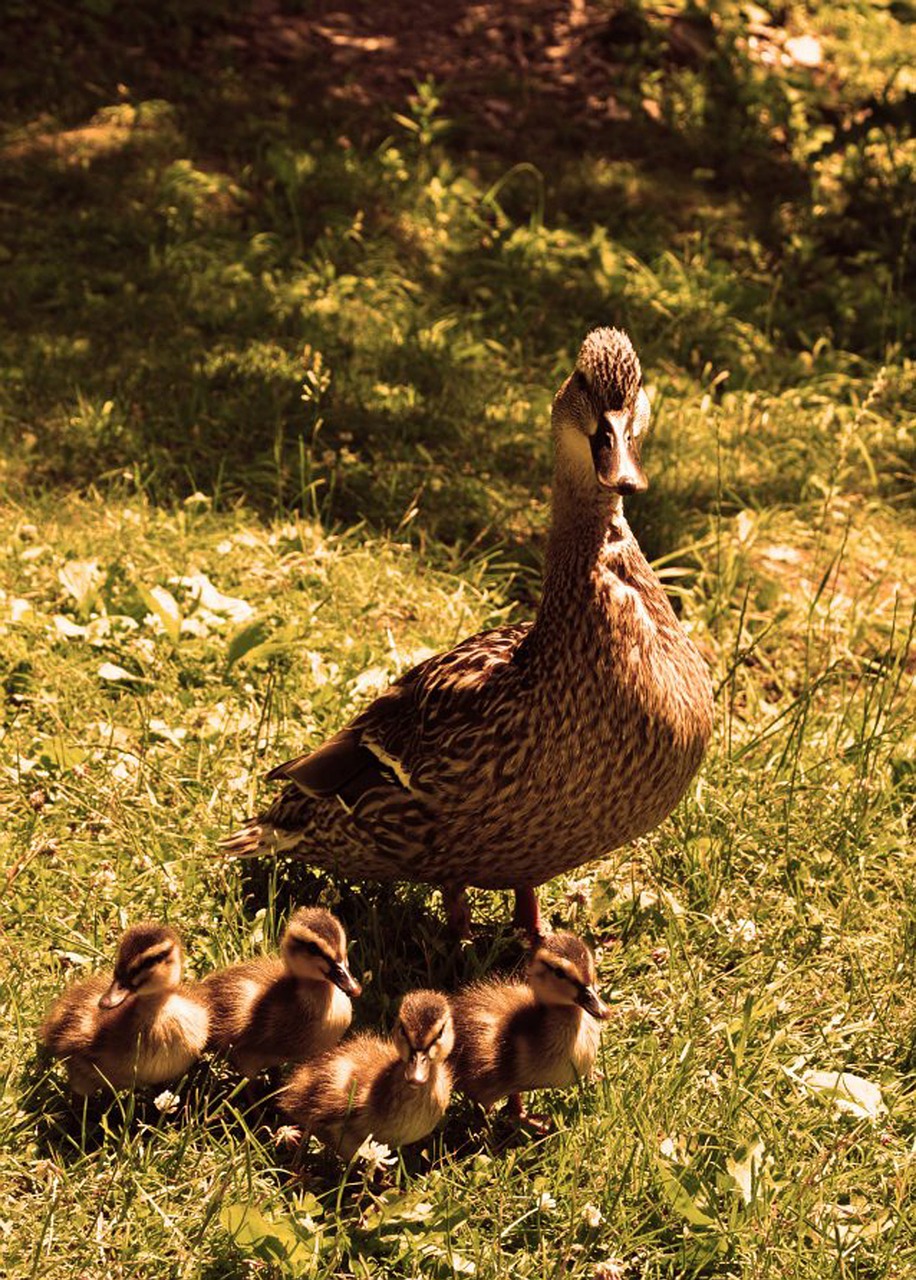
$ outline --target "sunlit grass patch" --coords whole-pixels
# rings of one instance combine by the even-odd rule
[[[606,1030],[598,1080],[576,1093],[537,1097],[557,1131],[522,1148],[499,1149],[500,1130],[460,1102],[425,1156],[410,1152],[383,1196],[354,1169],[350,1189],[319,1163],[307,1192],[289,1185],[285,1157],[223,1071],[204,1066],[174,1087],[177,1109],[160,1111],[143,1095],[71,1117],[55,1071],[33,1058],[32,1031],[49,999],[69,976],[109,964],[118,931],[138,916],[165,916],[185,932],[192,975],[273,946],[291,894],[338,904],[353,939],[352,966],[369,977],[357,1018],[383,1026],[405,985],[451,984],[520,955],[486,923],[506,918],[503,895],[475,894],[475,912],[487,929],[473,950],[456,953],[443,934],[435,895],[335,889],[324,877],[285,868],[251,879],[216,855],[213,842],[259,802],[261,768],[332,731],[409,662],[507,614],[505,574],[468,561],[456,573],[422,565],[411,548],[358,533],[331,536],[309,521],[258,524],[244,510],[218,515],[199,497],[169,515],[126,493],[116,502],[71,501],[6,512],[4,804],[7,858],[6,1097],[1,1213],[21,1243],[10,1267],[54,1269],[54,1250],[65,1245],[68,1265],[123,1267],[138,1248],[147,1266],[200,1275],[200,1253],[219,1256],[226,1275],[265,1258],[283,1275],[437,1268],[537,1275],[559,1263],[583,1278],[615,1258],[636,1275],[746,1266],[819,1278],[829,1259],[857,1255],[878,1269],[912,1252],[907,1233],[911,1112],[907,1085],[916,1015],[909,978],[912,949],[909,836],[913,721],[906,716],[912,668],[903,567],[913,554],[906,528],[875,503],[731,517],[715,539],[684,555],[680,608],[720,679],[718,737],[692,795],[665,826],[626,854],[545,888],[547,915],[597,941],[601,982],[617,1013]],[[819,1073],[845,1072],[881,1092],[862,1094],[873,1115],[836,1107]]]

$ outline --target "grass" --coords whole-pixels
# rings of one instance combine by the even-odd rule
[[[0,1237],[10,1276],[385,1276],[908,1278],[916,1266],[913,1191],[916,899],[913,890],[914,367],[912,363],[912,160],[907,5],[794,7],[750,48],[747,12],[729,4],[703,14],[593,8],[583,36],[557,28],[548,7],[525,69],[486,61],[392,94],[377,61],[349,63],[352,32],[325,14],[327,58],[278,59],[265,42],[279,23],[176,0],[156,15],[86,3],[49,7],[39,34],[25,5],[11,15],[22,57],[6,71],[0,257],[14,290],[3,335],[2,676],[3,934],[0,973]],[[402,1159],[387,1190],[313,1160],[307,1187],[289,1182],[289,1156],[225,1070],[205,1063],[178,1086],[174,1112],[143,1094],[72,1111],[58,1071],[35,1054],[34,1029],[50,999],[70,977],[107,965],[125,923],[152,914],[182,928],[193,975],[272,946],[293,901],[333,903],[349,927],[354,971],[368,975],[358,1022],[387,1027],[402,990],[426,982],[449,987],[519,959],[504,894],[474,894],[479,937],[458,951],[442,936],[438,901],[423,889],[340,885],[299,866],[240,868],[217,855],[214,842],[264,799],[263,770],[329,733],[419,655],[533,608],[547,512],[549,399],[589,323],[626,323],[641,351],[654,409],[649,495],[631,503],[633,523],[712,667],[718,692],[716,739],[693,790],[668,822],[619,856],[544,887],[550,919],[584,932],[598,948],[601,989],[614,1005],[594,1082],[534,1100],[555,1128],[527,1145],[501,1147],[480,1115],[457,1101],[442,1133]],[[825,50],[821,69],[767,64],[791,36],[814,32]],[[282,14],[289,40],[313,10],[290,4]],[[610,84],[618,114],[598,117]],[[853,1096],[829,1087],[841,1070]]]

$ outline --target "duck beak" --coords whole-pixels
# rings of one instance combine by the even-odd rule
[[[602,416],[590,441],[597,481],[602,487],[622,495],[645,491],[648,486],[648,480],[641,466],[638,448],[629,433],[632,425],[632,414],[608,412]]]
[[[345,964],[335,964],[330,967],[327,975],[329,980],[346,994],[352,997],[357,997],[361,995],[362,987],[354,978]]]
[[[123,1003],[132,992],[128,987],[121,984],[116,977],[110,986],[99,1000],[99,1007],[103,1009],[112,1009],[117,1007]]]
[[[413,1051],[405,1067],[405,1080],[412,1085],[420,1085],[425,1083],[428,1079],[430,1071],[430,1060],[427,1054],[421,1051]]]
[[[581,990],[576,1002],[584,1011],[597,1020],[602,1021],[611,1018],[611,1008],[602,1001],[593,987],[586,987]]]

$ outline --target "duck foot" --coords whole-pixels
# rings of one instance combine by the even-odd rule
[[[508,1114],[518,1127],[523,1125],[538,1134],[545,1134],[551,1131],[553,1124],[549,1117],[545,1115],[530,1113],[525,1109],[522,1094],[515,1093],[508,1096],[506,1109]]]
[[[536,891],[532,886],[516,888],[515,893],[515,904],[512,923],[514,928],[523,931],[526,935],[531,945],[535,945],[543,939],[544,931]]]
[[[448,886],[441,889],[449,932],[456,938],[460,940],[470,939],[472,935],[470,906],[465,886]]]

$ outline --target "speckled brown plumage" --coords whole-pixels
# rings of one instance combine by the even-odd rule
[[[542,600],[534,622],[486,631],[413,668],[322,748],[276,768],[270,776],[289,780],[284,792],[256,819],[223,843],[238,855],[285,851],[349,877],[418,880],[445,886],[525,889],[601,856],[653,828],[671,812],[697,770],[711,733],[712,701],[709,675],[622,515],[622,495],[646,487],[638,452],[649,413],[636,354],[625,334],[605,328],[587,335],[574,371],[557,393],[552,413],[555,450],[553,509]]]

